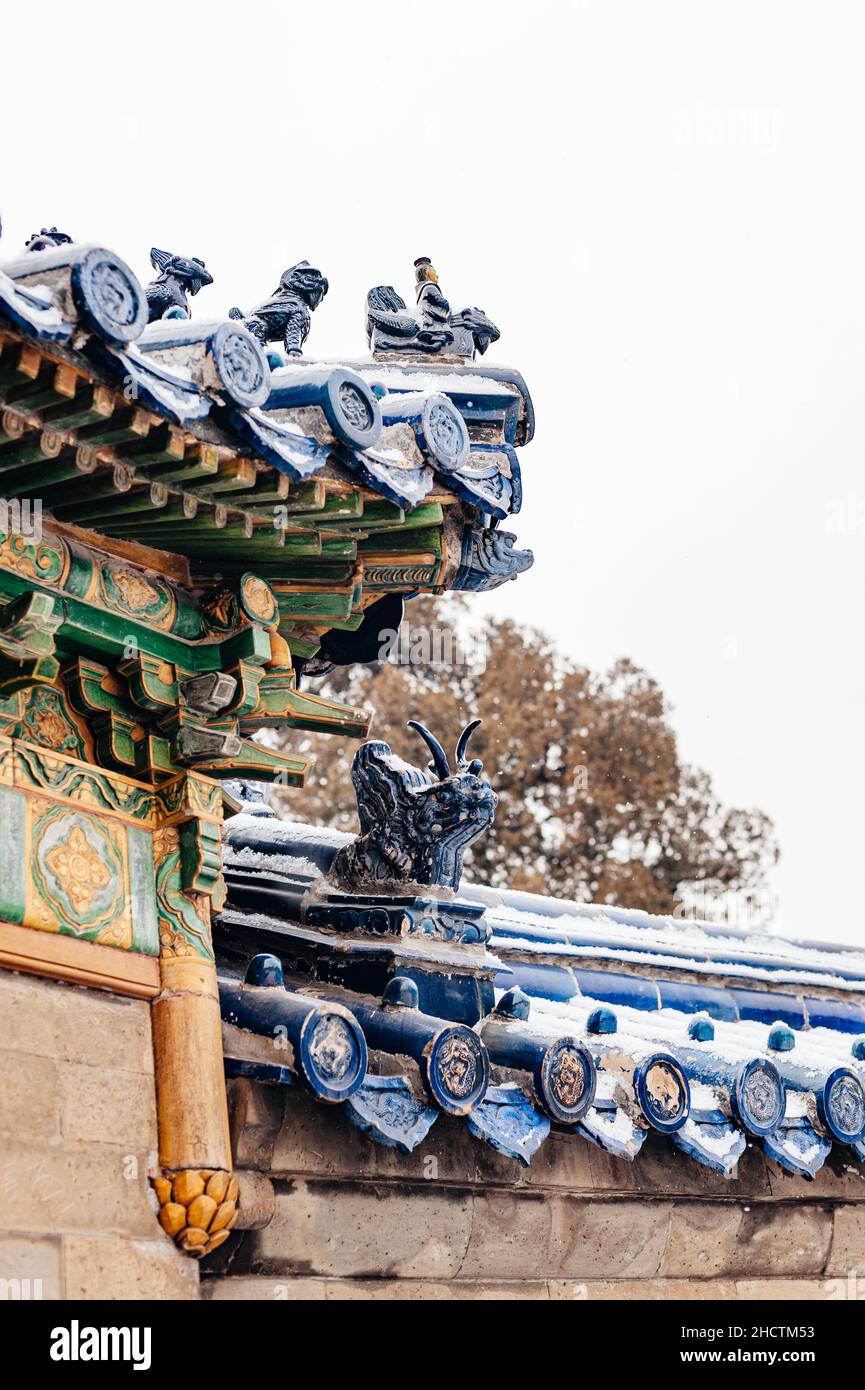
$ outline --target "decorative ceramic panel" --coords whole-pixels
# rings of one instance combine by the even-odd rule
[[[28,887],[25,924],[129,949],[133,938],[130,889],[128,879],[128,851],[125,826],[103,822],[86,813],[35,797],[27,798],[27,825],[30,849],[31,878]]]
[[[153,956],[160,954],[160,931],[179,922],[193,954],[209,955],[207,927],[182,889],[209,890],[222,869],[218,853],[219,786],[188,773],[155,789],[57,752],[22,741],[0,737],[0,920]],[[171,834],[176,854],[171,864],[170,902],[164,904],[159,896],[154,836]],[[186,859],[181,868],[181,835]],[[46,718],[56,713],[46,706]]]

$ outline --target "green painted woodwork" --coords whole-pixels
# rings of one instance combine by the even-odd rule
[[[152,835],[130,826],[127,831],[129,861],[129,873],[133,920],[133,948],[141,953],[155,956],[159,954],[159,939],[153,844]]]
[[[178,847],[169,849],[158,865],[156,873],[156,885],[163,950],[169,955],[193,955],[208,961],[214,959],[207,926],[197,911],[194,902],[182,891],[181,870],[181,853]]]
[[[33,707],[59,743],[118,771],[162,784],[176,772],[177,730],[186,715],[203,731],[247,734],[264,724],[365,736],[366,714],[298,691],[291,669],[270,666],[274,647],[261,615],[234,612],[222,626],[207,615],[215,581],[248,571],[274,585],[279,626],[295,656],[313,655],[326,629],[355,630],[363,622],[364,592],[435,588],[442,578],[444,507],[428,501],[409,512],[360,485],[336,463],[305,483],[294,483],[262,461],[238,453],[215,419],[189,430],[174,426],[88,376],[86,361],[52,360],[49,350],[4,330],[0,335],[0,492],[41,498],[48,526],[40,543],[0,532],[0,696],[47,691],[47,701]],[[52,518],[187,557],[192,578],[186,586],[168,580],[158,559],[150,569],[50,529]],[[216,760],[205,768],[197,759],[206,738],[183,743],[187,758],[214,776],[243,775],[302,783],[304,763],[278,757],[247,740],[239,757]],[[184,707],[183,680],[216,670],[233,675],[239,686],[230,706],[216,718]]]
[[[183,891],[203,893],[210,896],[216,891],[222,870],[221,841],[218,825],[202,820],[190,820],[180,826],[180,881]]]
[[[259,685],[259,701],[251,717],[239,720],[241,732],[253,733],[259,727],[289,727],[327,733],[331,732],[354,738],[364,738],[368,735],[371,719],[371,711],[357,710],[334,700],[294,689],[293,673],[280,673],[273,675],[263,675]]]

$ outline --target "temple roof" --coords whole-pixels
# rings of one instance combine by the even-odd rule
[[[344,890],[344,908],[328,876],[351,836],[273,817],[263,808],[231,818],[223,835],[229,901],[216,926],[217,951],[236,1006],[243,970],[255,953],[268,952],[286,964],[285,987],[348,1008],[372,1037],[390,1095],[402,1074],[412,1127],[419,1120],[407,1097],[420,1095],[400,1038],[406,1006],[435,1030],[454,1025],[470,1028],[489,1053],[489,1085],[464,1112],[472,1132],[524,1163],[554,1124],[625,1159],[635,1159],[649,1129],[658,1129],[691,1158],[729,1177],[747,1143],[758,1142],[786,1171],[812,1178],[835,1148],[842,1163],[865,1162],[865,954],[841,946],[796,942],[721,926],[460,883],[458,901],[478,916],[471,935],[407,926],[414,913],[430,913],[429,899],[394,896],[394,911],[404,914],[395,938],[363,915],[384,902]],[[576,1059],[593,1070],[591,1104],[571,1117],[557,1109],[549,1078],[567,1055],[573,1097]],[[373,1123],[380,1077],[368,1076],[349,1110],[369,1135],[386,1142]],[[255,988],[248,990],[244,1028],[255,1030]],[[240,1033],[233,1033],[226,1054],[237,1053]]]
[[[103,246],[79,243],[54,227],[41,229],[0,271],[0,732],[26,723],[30,688],[51,685],[65,709],[65,687],[74,686],[72,719],[99,764],[149,782],[163,780],[190,766],[216,776],[249,776],[302,786],[307,764],[251,740],[263,726],[365,736],[371,714],[300,689],[305,669],[379,659],[385,634],[398,628],[406,595],[495,588],[528,570],[533,558],[500,523],[520,510],[522,485],[518,451],[534,433],[531,398],[519,372],[478,362],[499,332],[481,309],[452,310],[439,293],[430,324],[422,307],[413,315],[388,286],[371,293],[366,326],[372,352],[358,357],[364,326],[346,359],[322,362],[308,347],[316,309],[330,285],[306,260],[288,268],[269,297],[223,318],[193,314],[213,279],[202,260],[152,248],[156,279],[144,288],[125,261]]]
[[[146,292],[125,262],[104,248],[71,242],[52,229],[0,269],[0,388],[3,410],[3,470],[14,472],[14,497],[38,496],[57,521],[186,556],[198,581],[253,562],[264,576],[326,592],[348,592],[353,613],[365,606],[360,584],[406,590],[491,587],[530,565],[531,554],[516,552],[512,562],[485,566],[471,550],[485,530],[519,511],[523,491],[516,449],[531,439],[534,425],[531,398],[519,372],[474,363],[474,351],[421,353],[410,344],[330,363],[304,353],[311,311],[291,276],[275,297],[244,317],[239,309],[225,320],[190,317],[189,293],[197,293],[204,265],[153,250],[154,263],[163,272]],[[269,345],[284,332],[285,348]],[[299,650],[310,640],[295,632]]]

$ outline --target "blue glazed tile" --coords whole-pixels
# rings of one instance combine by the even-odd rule
[[[536,945],[538,950],[542,952],[547,948],[560,944],[570,944],[573,939],[571,934],[559,928],[515,925],[504,924],[492,916],[491,921],[494,943],[501,943],[513,940],[529,941]]]
[[[425,1104],[416,1097],[404,1076],[368,1076],[360,1088],[346,1103],[345,1109],[353,1124],[375,1141],[387,1147],[396,1148],[408,1155],[428,1134],[439,1113],[434,1107]]]
[[[784,1126],[764,1137],[763,1144],[766,1154],[791,1174],[813,1180],[831,1151],[831,1144],[819,1137],[807,1121],[804,1125]]]
[[[771,1025],[778,1021],[785,1023],[794,1028],[800,1029],[805,1026],[805,1013],[801,1001],[795,996],[734,988],[730,990],[738,1009],[740,1020],[753,1021]]]
[[[509,974],[497,973],[494,982],[497,988],[507,989],[517,985],[529,995],[554,1001],[568,1001],[579,993],[572,971],[560,966],[528,965],[516,962],[511,965]]]
[[[252,1080],[288,1086],[297,1085],[297,1079],[289,1067],[283,1065],[258,1061],[253,1061],[226,1056],[224,1060],[224,1069],[226,1077],[242,1077]]]
[[[726,1177],[731,1177],[747,1143],[746,1136],[719,1112],[692,1112],[684,1126],[672,1136],[674,1144],[683,1152],[706,1167]]]
[[[485,1011],[482,993],[483,982],[470,975],[448,975],[442,971],[428,970],[412,965],[401,965],[400,974],[412,980],[417,985],[421,1012],[454,1022],[472,1025],[479,1021]]]
[[[783,1023],[777,1023],[770,1030],[767,1041],[767,1048],[772,1051],[784,1053],[794,1051],[796,1042],[795,1032]]]
[[[471,1132],[508,1157],[528,1166],[533,1155],[549,1135],[551,1126],[549,1118],[537,1110],[519,1086],[513,1083],[489,1088],[483,1102],[470,1113],[467,1122]]]
[[[712,1018],[721,1021],[734,1022],[738,1021],[738,1013],[734,999],[728,990],[701,983],[697,984],[680,983],[659,979],[657,983],[662,1008],[671,1008],[687,1013],[705,1012]]]
[[[596,1146],[618,1157],[633,1161],[637,1156],[645,1140],[648,1130],[635,1125],[625,1113],[611,1102],[602,1101],[592,1106],[577,1126],[577,1132]]]
[[[807,997],[803,1000],[807,1011],[809,1026],[813,1028],[820,1027],[832,1028],[840,1032],[853,1034],[865,1032],[865,1009],[855,1003]]]
[[[598,971],[577,969],[573,972],[582,994],[613,1005],[626,1006],[645,1011],[656,1011],[659,1006],[658,986],[655,981],[641,977]]]

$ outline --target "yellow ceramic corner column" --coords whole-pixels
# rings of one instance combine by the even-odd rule
[[[221,803],[219,785],[189,773],[159,789],[167,819],[154,835],[157,898],[159,914],[161,990],[152,1005],[152,1018],[161,1177],[154,1179],[163,1230],[187,1253],[198,1256],[209,1253],[226,1239],[237,1218],[238,1183],[233,1178],[222,1050],[220,1009],[210,927],[211,901],[223,892],[219,838]]]

